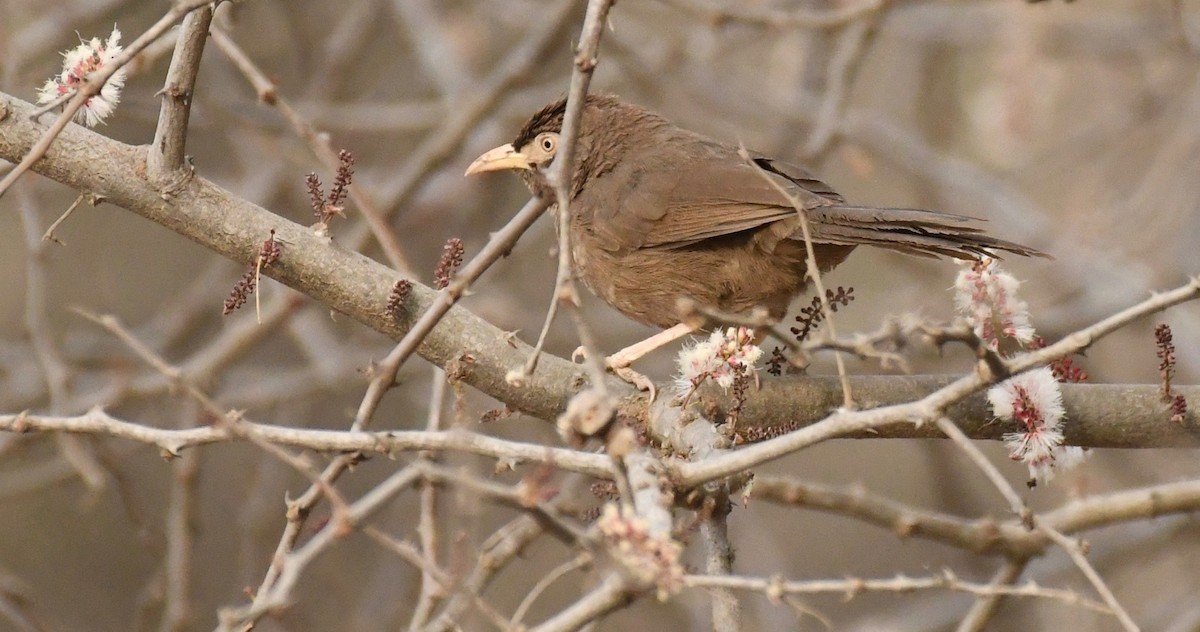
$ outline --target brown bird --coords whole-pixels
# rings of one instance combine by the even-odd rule
[[[693,330],[682,323],[676,302],[682,297],[725,312],[742,313],[762,305],[775,320],[783,317],[792,299],[806,287],[806,251],[797,210],[777,185],[799,201],[808,219],[818,266],[823,274],[842,262],[859,245],[871,245],[912,255],[972,260],[1000,252],[1044,256],[1034,249],[985,235],[978,219],[919,209],[882,208],[854,205],[801,167],[753,153],[743,159],[738,148],[681,128],[652,112],[609,95],[588,95],[578,138],[569,209],[572,251],[577,273],[591,291],[617,310],[640,322],[668,330],[608,358],[611,368],[625,367],[645,353]],[[467,175],[503,169],[517,169],[531,192],[553,200],[554,193],[540,171],[555,159],[566,105],[562,99],[541,109],[523,126],[513,142],[484,153],[467,168]]]

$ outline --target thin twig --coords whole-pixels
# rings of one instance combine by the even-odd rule
[[[586,351],[585,364],[594,386],[602,394],[606,393],[605,372],[600,353],[594,342],[582,315],[577,313],[579,303],[578,290],[574,281],[573,250],[571,243],[571,218],[570,203],[574,181],[575,151],[584,112],[588,87],[598,60],[599,45],[612,0],[590,0],[573,61],[574,65],[564,111],[563,121],[559,136],[559,148],[552,163],[544,175],[555,190],[558,233],[557,266],[554,292],[539,341],[544,342],[544,334],[555,317],[559,303],[564,303],[572,310],[580,341]],[[525,367],[525,375],[531,375],[542,349],[536,347]]]
[[[187,447],[255,438],[278,445],[328,452],[360,452],[384,455],[402,451],[451,450],[491,457],[515,463],[525,462],[550,463],[562,469],[607,479],[613,477],[611,460],[603,455],[496,438],[460,430],[429,433],[422,431],[381,431],[377,432],[314,430],[257,423],[244,419],[239,420],[237,433],[226,427],[208,426],[184,430],[160,428],[119,420],[96,408],[80,416],[66,417],[20,414],[0,415],[0,430],[14,432],[57,432],[108,435],[157,446],[168,456],[177,455]]]
[[[838,33],[826,72],[826,87],[816,114],[813,126],[802,152],[804,156],[810,159],[817,157],[828,148],[839,127],[839,120],[845,108],[854,78],[868,48],[876,22],[882,14],[882,12],[854,21]]]
[[[537,626],[531,628],[529,632],[563,632],[574,631],[614,610],[626,602],[627,595],[625,581],[618,572],[610,572],[604,578],[601,583],[579,600],[560,611],[557,615]]]
[[[79,194],[69,207],[47,228],[42,237],[42,241],[52,241],[60,245],[65,245],[65,242],[56,236],[55,232],[73,213],[86,199],[93,206],[97,205],[101,200],[95,196],[84,192]]]
[[[127,346],[144,361],[180,387],[184,394],[198,404],[204,412],[214,420],[213,428],[219,428],[234,436],[248,440],[264,451],[292,467],[322,489],[334,508],[335,517],[342,518],[346,512],[346,503],[331,485],[325,481],[306,458],[290,454],[276,443],[262,437],[242,424],[240,413],[230,412],[223,408],[211,397],[201,389],[178,368],[169,364],[157,353],[126,329],[116,317],[111,315],[98,315],[76,308],[75,312],[106,329]]]
[[[1008,559],[996,573],[988,585],[989,589],[988,593],[979,595],[970,609],[956,628],[956,632],[983,632],[997,611],[1000,604],[1006,595],[994,589],[1013,585],[1020,576],[1028,564],[1028,558]]]
[[[1041,524],[1035,515],[1028,509],[1015,490],[992,463],[970,441],[954,424],[942,416],[936,423],[972,460],[1006,499],[1014,511],[1029,528],[1037,528],[1067,552],[1071,559],[1093,585],[1127,631],[1136,632],[1139,628],[1117,600],[1103,580],[1088,561],[1077,543],[1050,526]]]
[[[699,534],[704,544],[705,571],[710,576],[728,576],[732,574],[734,553],[729,539],[728,526],[728,516],[732,508],[727,495],[709,496],[714,503],[707,516],[700,521]],[[736,595],[731,591],[722,587],[714,587],[710,590],[713,630],[717,632],[737,632],[740,628],[741,607]]]
[[[193,545],[195,500],[201,454],[192,452],[184,455],[173,465],[173,475],[164,530],[167,542],[162,571],[164,579],[163,611],[160,631],[165,632],[182,632],[188,628],[192,615],[191,592],[193,576]],[[190,425],[195,415],[180,417],[189,420],[183,426]]]
[[[555,582],[567,574],[577,569],[584,568],[592,562],[593,558],[590,554],[582,553],[563,563],[543,576],[530,590],[520,603],[507,623],[511,629],[520,629],[521,623],[529,609],[540,595]]]
[[[477,562],[453,596],[447,600],[438,618],[424,628],[423,632],[443,632],[447,630],[456,629],[467,606],[479,599],[479,596],[497,574],[521,554],[524,549],[544,532],[543,526],[529,515],[522,515],[500,528],[481,545]]]
[[[422,483],[418,529],[422,552],[425,562],[422,568],[437,568],[438,540],[437,486],[431,481],[426,480]],[[409,630],[418,630],[427,623],[433,610],[441,598],[445,596],[448,587],[423,570],[421,587],[417,602],[409,626]],[[428,433],[441,431],[442,412],[444,407],[447,381],[445,371],[439,367],[435,367],[432,372],[432,383],[427,420],[425,429]],[[436,463],[434,455],[422,455],[421,459]]]
[[[461,268],[447,287],[439,293],[436,299],[413,325],[397,345],[395,353],[400,365],[417,350],[421,343],[453,305],[463,296],[472,283],[496,261],[510,252],[518,239],[541,215],[549,205],[548,201],[536,197],[529,200],[505,226],[494,233],[482,250]]]
[[[1112,613],[1109,607],[1081,596],[1074,591],[1041,587],[1032,583],[1021,586],[1008,586],[976,583],[961,580],[948,570],[939,575],[923,578],[898,577],[893,579],[857,579],[794,581],[786,581],[779,577],[763,578],[736,576],[718,576],[688,575],[683,578],[686,586],[697,588],[721,588],[762,592],[773,598],[791,594],[840,594],[850,597],[863,592],[910,592],[916,590],[940,589],[979,595],[990,595],[997,594],[1048,599],[1104,613]]]
[[[984,474],[1005,499],[1009,505],[1010,510],[1025,524],[1031,527],[1033,523],[1033,514],[1013,487],[996,467],[970,440],[954,423],[945,417],[939,417],[935,422],[938,428],[959,447]]]
[[[183,19],[164,86],[160,93],[163,97],[153,143],[149,148],[147,158],[147,174],[155,180],[164,182],[175,172],[184,168],[186,140],[193,94],[203,52],[213,15],[213,6],[202,6]]]
[[[1127,632],[1138,632],[1140,628],[1128,613],[1121,605],[1105,582],[1087,559],[1078,542],[1064,535],[1052,527],[1040,523],[1037,528],[1051,539],[1064,550],[1101,596]]]
[[[716,4],[709,0],[662,0],[672,5],[695,14],[717,21],[729,21],[775,28],[791,28],[836,29],[879,11],[887,5],[890,0],[863,0],[858,3],[830,10],[780,9],[765,9],[728,3]]]
[[[55,339],[48,313],[48,288],[45,261],[46,243],[37,238],[39,230],[35,201],[28,186],[18,189],[20,215],[26,248],[25,303],[23,317],[25,329],[29,336],[34,355],[43,377],[49,397],[49,409],[52,414],[67,410],[70,397],[70,370]],[[79,438],[62,436],[55,439],[62,458],[71,465],[90,491],[97,492],[106,487],[108,476],[104,468],[89,446]]]
[[[295,586],[311,562],[343,537],[344,531],[331,525],[320,531],[299,548],[285,555],[279,564],[282,569],[277,580],[266,595],[257,596],[252,604],[238,608],[222,610],[219,614],[220,625],[216,629],[223,632],[248,629],[263,616],[288,602]],[[349,525],[358,525],[368,518],[384,504],[419,480],[420,472],[417,468],[407,467],[396,472],[348,507],[345,522]]]

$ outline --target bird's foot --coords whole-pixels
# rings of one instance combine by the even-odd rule
[[[610,365],[606,362],[607,367],[618,377],[642,391],[649,393],[649,402],[652,403],[656,400],[656,386],[648,377],[634,370],[627,366],[623,367],[614,366]]]
[[[604,358],[604,368],[624,381],[649,394],[651,403],[656,399],[656,387],[650,378],[630,368],[631,364],[636,357],[630,358],[619,352]],[[587,353],[584,346],[579,346],[572,354],[572,360],[577,363],[587,358]]]

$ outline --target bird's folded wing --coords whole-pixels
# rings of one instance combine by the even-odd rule
[[[1003,251],[1024,255],[1045,256],[1037,250],[986,235],[980,219],[919,209],[881,208],[849,205],[827,185],[799,167],[751,154],[752,165],[735,154],[716,151],[673,164],[669,161],[612,179],[613,184],[624,183],[610,199],[621,200],[597,212],[618,215],[598,224],[610,227],[608,237],[613,249],[684,247],[708,239],[771,225],[770,229],[755,236],[762,247],[772,251],[780,240],[802,240],[796,205],[804,209],[814,242],[837,245],[872,245],[919,256],[973,259]]]
[[[686,246],[705,239],[736,233],[795,216],[796,212],[790,201],[768,180],[773,180],[804,207],[841,203],[842,199],[827,186],[798,167],[788,166],[790,172],[764,171],[734,155],[718,155],[691,156],[676,163],[668,162],[642,168],[637,172],[615,173],[611,181],[616,203],[597,211],[597,224],[618,227],[611,237],[622,248],[669,248]]]

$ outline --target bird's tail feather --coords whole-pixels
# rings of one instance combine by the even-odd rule
[[[980,219],[919,209],[887,208],[841,205],[829,205],[807,210],[814,241],[842,245],[869,245],[927,257],[948,257],[958,259],[977,259],[982,256],[997,257],[1002,253],[1052,258],[1047,254],[1030,247],[991,236],[985,233]]]

